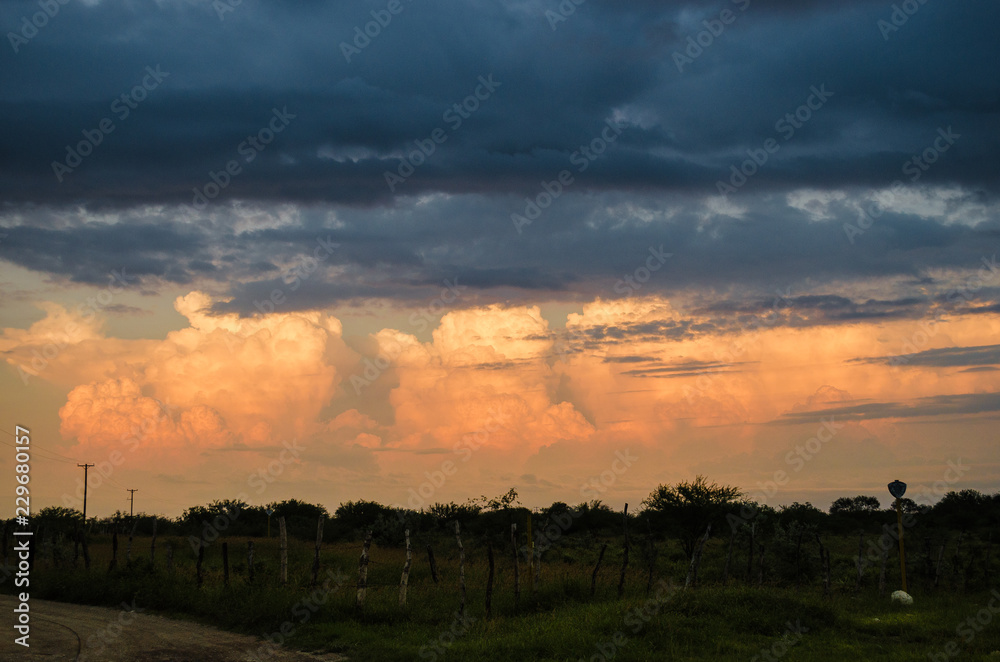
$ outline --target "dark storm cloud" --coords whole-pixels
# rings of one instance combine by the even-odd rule
[[[1000,345],[990,345],[986,346],[942,348],[923,351],[909,355],[854,359],[852,362],[874,364],[936,367],[941,368],[973,366],[989,366],[1000,364]]]
[[[296,117],[228,186],[221,197],[376,204],[392,198],[382,175],[439,126],[449,137],[399,189],[403,193],[528,191],[566,166],[569,155],[599,135],[605,121],[615,115],[627,126],[616,149],[587,170],[580,183],[594,189],[712,190],[729,169],[776,134],[775,123],[806,102],[812,86],[827,85],[834,95],[754,179],[753,186],[885,184],[897,177],[904,161],[933,143],[938,127],[953,125],[962,138],[922,179],[995,187],[997,169],[984,167],[999,145],[994,120],[1000,105],[997,80],[985,69],[1000,53],[991,28],[1000,17],[994,3],[928,3],[887,41],[876,26],[892,9],[881,2],[754,2],[681,73],[672,58],[707,21],[735,3],[587,3],[552,30],[544,12],[557,9],[557,2],[403,2],[403,11],[347,63],[341,46],[386,3],[244,2],[220,19],[211,3],[165,2],[67,4],[28,44],[3,52],[0,153],[1,195],[8,200],[99,203],[186,202],[238,153],[240,143],[266,126],[274,107]],[[60,185],[50,166],[105,117],[116,126]],[[493,74],[501,86],[457,129],[442,118],[447,109],[476,91],[478,78]],[[148,65],[170,73],[126,118],[120,120],[111,103],[140,83]],[[13,29],[38,8],[35,2],[9,2],[0,11],[0,25]]]
[[[559,2],[411,2],[347,63],[341,47],[387,3],[244,2],[220,18],[210,2],[151,1],[70,3],[15,54],[0,47],[0,191],[3,259],[33,270],[85,283],[103,283],[109,270],[123,267],[146,284],[228,283],[230,296],[216,311],[256,312],[255,303],[282,289],[284,310],[319,308],[349,300],[383,297],[416,304],[435,296],[446,278],[505,302],[546,295],[565,300],[703,291],[702,318],[592,330],[608,339],[681,338],[733,328],[774,311],[782,324],[802,325],[926,316],[949,286],[927,281],[932,270],[973,270],[999,243],[996,215],[974,222],[961,217],[968,210],[995,208],[1000,86],[990,67],[1000,50],[990,27],[1000,16],[996,4],[927,3],[886,41],[876,25],[893,10],[874,0],[835,3],[756,0],[681,72],[673,59],[709,21],[744,2],[630,3],[590,0],[553,28],[545,12],[558,10]],[[914,189],[945,210],[937,216],[890,206],[851,244],[843,224],[855,223],[872,187],[884,189],[949,125],[961,136],[921,177]],[[737,211],[705,207],[717,184],[771,138],[781,147],[727,202]],[[510,219],[565,169],[573,183],[519,235]],[[115,127],[59,184],[51,167],[104,118]],[[384,178],[438,129],[447,138],[392,193]],[[775,126],[823,86],[833,94],[787,142]],[[793,207],[785,194],[800,187],[847,192],[814,211]],[[293,292],[288,284],[296,268],[324,238],[339,245]],[[623,129],[613,143],[581,171],[573,155],[607,131],[610,119]],[[243,228],[246,205],[273,221],[287,203],[298,209],[295,222],[262,229]],[[854,282],[905,278],[892,295],[862,298],[845,292]],[[147,67],[166,74],[124,118],[121,99],[150,75]],[[18,1],[0,5],[0,26],[13,31],[38,4]],[[643,270],[652,249],[674,254],[638,290],[624,287]],[[978,289],[967,307],[986,312],[1000,299],[999,282]],[[259,150],[248,141],[280,115],[288,122]],[[479,109],[463,119],[452,108],[479,88]],[[218,182],[222,190],[208,205],[189,206]],[[775,290],[788,299],[773,306]]]
[[[1000,411],[1000,393],[978,393],[974,394],[945,395],[922,398],[912,402],[893,402],[867,403],[833,407],[821,410],[787,413],[773,423],[779,424],[794,424],[816,422],[826,419],[832,419],[840,421],[857,421],[888,418],[912,418],[980,414]]]

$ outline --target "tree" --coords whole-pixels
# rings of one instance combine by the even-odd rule
[[[832,515],[849,514],[847,515],[876,513],[881,510],[881,503],[877,497],[871,496],[860,495],[853,497],[841,497],[835,500],[828,511]]]
[[[697,539],[703,534],[708,524],[732,510],[741,494],[739,488],[732,486],[721,486],[716,483],[709,483],[704,476],[699,475],[693,482],[680,482],[673,486],[660,484],[642,503],[645,516],[651,518],[653,524],[678,537],[686,554],[690,558],[693,554]]]

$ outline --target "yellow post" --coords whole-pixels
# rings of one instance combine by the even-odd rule
[[[898,531],[900,558],[902,588],[903,592],[907,592],[906,565],[904,543],[904,532],[902,520],[901,503],[901,498],[897,498],[895,503],[897,515]]]

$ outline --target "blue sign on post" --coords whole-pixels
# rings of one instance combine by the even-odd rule
[[[896,480],[888,484],[888,489],[891,495],[897,499],[902,498],[905,493],[907,485],[900,480]]]

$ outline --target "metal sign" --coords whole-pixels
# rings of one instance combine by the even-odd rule
[[[898,480],[896,480],[888,484],[888,489],[891,495],[897,499],[902,498],[905,493],[906,489],[906,484]]]

